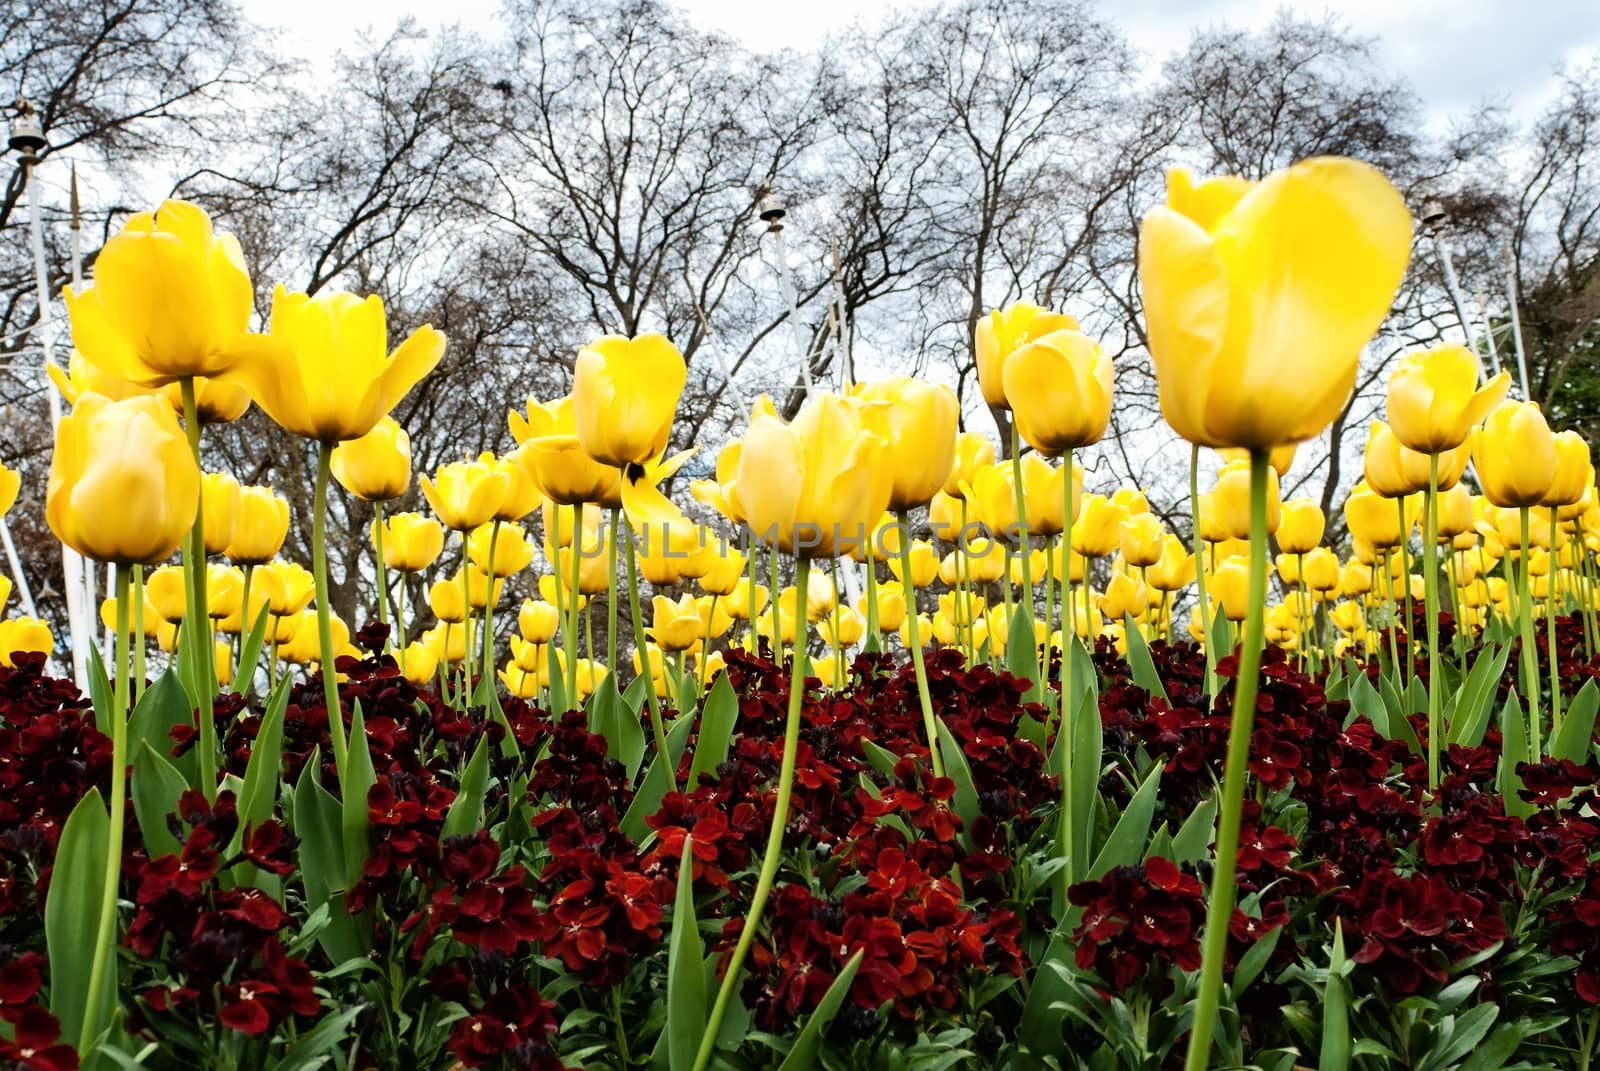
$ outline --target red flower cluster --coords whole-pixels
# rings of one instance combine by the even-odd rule
[[[1186,970],[1197,970],[1201,963],[1199,937],[1205,918],[1205,893],[1197,877],[1183,872],[1172,861],[1155,855],[1141,865],[1117,867],[1098,880],[1082,882],[1069,888],[1069,902],[1084,909],[1083,919],[1071,937],[1076,943],[1075,960],[1080,969],[1093,970],[1115,990],[1127,989],[1153,965],[1163,974],[1174,965]]]
[[[60,1023],[48,1010],[36,1002],[42,983],[42,971],[46,966],[45,957],[38,953],[25,953],[0,968],[0,1019],[9,1025],[10,1039],[0,1036],[0,1065],[15,1071],[77,1071],[80,1062],[74,1048],[60,1040]]]

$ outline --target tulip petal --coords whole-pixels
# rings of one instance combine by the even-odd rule
[[[1214,363],[1221,352],[1227,329],[1231,299],[1225,268],[1210,236],[1197,224],[1171,209],[1158,206],[1145,215],[1140,234],[1138,260],[1149,347],[1157,376],[1160,405],[1165,418],[1178,434],[1199,445],[1229,445],[1211,436],[1206,426],[1206,401]]]

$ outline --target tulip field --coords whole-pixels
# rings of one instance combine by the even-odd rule
[[[950,387],[899,375],[811,390],[793,413],[762,396],[732,441],[704,444],[707,479],[689,480],[674,423],[689,370],[667,336],[599,337],[577,351],[567,397],[482,403],[502,448],[417,475],[425,511],[384,510],[413,487],[410,440],[390,410],[440,365],[449,339],[427,325],[394,340],[378,297],[277,289],[258,323],[253,275],[226,223],[181,200],[130,217],[97,257],[92,283],[65,289],[74,354],[51,374],[62,401],[43,518],[62,545],[113,577],[83,691],[55,667],[68,641],[26,616],[0,623],[0,1068],[783,1070],[1591,1069],[1600,1031],[1600,511],[1590,450],[1460,344],[1418,349],[1398,361],[1339,526],[1313,500],[1279,495],[1297,444],[1320,436],[1352,396],[1360,351],[1382,328],[1412,252],[1413,220],[1395,187],[1367,163],[1322,156],[1255,181],[1175,172],[1139,232],[1139,285],[1163,418],[1190,446],[1190,516],[1163,520],[1138,488],[1102,485],[1073,458],[1104,437],[1117,400],[1117,368],[1071,315],[1022,302],[985,315],[973,340],[983,400],[1009,416],[1009,442],[969,429]],[[206,467],[206,433],[255,405],[317,458],[308,560],[285,553],[290,498]],[[343,494],[376,508],[364,555],[331,564],[379,593],[349,621],[332,612],[328,502]],[[15,501],[19,477],[0,468],[0,503]]]

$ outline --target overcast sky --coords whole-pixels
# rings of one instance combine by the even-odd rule
[[[1358,33],[1378,39],[1385,66],[1409,77],[1426,103],[1431,121],[1439,128],[1484,101],[1506,104],[1519,120],[1533,115],[1552,90],[1552,73],[1561,66],[1579,67],[1600,57],[1600,4],[1593,0],[1344,0],[1336,5],[1308,0],[1099,0],[1101,8],[1152,61],[1149,70],[1186,43],[1193,30],[1218,25],[1262,27],[1282,8],[1316,19],[1332,11]],[[478,32],[495,33],[499,0],[351,0],[337,5],[321,0],[242,0],[247,14],[257,23],[282,30],[284,47],[313,61],[323,61],[363,29],[385,31],[402,12],[412,14],[426,27],[457,21]],[[756,6],[747,0],[677,0],[697,24],[724,32],[759,50],[812,46],[831,32],[845,28],[858,15],[871,21],[892,7],[886,0],[813,0]]]

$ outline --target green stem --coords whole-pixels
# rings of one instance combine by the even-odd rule
[[[908,612],[907,625],[921,711],[930,753],[931,764],[935,777],[944,777],[944,765],[941,758],[935,718],[928,686],[919,625],[913,606]],[[911,572],[911,549],[909,511],[901,509],[897,515],[902,534],[900,542],[900,556],[903,577],[909,579]],[[797,597],[804,597],[804,589],[797,591]]]
[[[619,510],[613,506],[610,510],[608,530],[608,542],[607,639],[608,667],[614,672],[617,665],[617,647],[618,613],[616,581],[617,569],[618,547]]]
[[[318,464],[313,503],[313,571],[321,656],[321,668],[329,731],[334,751],[336,768],[342,783],[346,762],[347,745],[342,708],[340,704],[334,647],[332,637],[326,547],[326,502],[331,473],[332,442],[319,442]]]
[[[627,1041],[627,1035],[624,1023],[622,985],[612,987],[612,998],[613,1015],[619,1054],[623,1067],[627,1067],[632,1062]]]
[[[1600,1008],[1591,1009],[1587,1027],[1583,1032],[1583,1038],[1578,1071],[1589,1071],[1596,1037],[1600,1030]]]
[[[214,800],[217,792],[217,746],[213,699],[216,683],[213,646],[201,641],[196,656],[194,684],[196,691],[199,737],[199,772],[202,790],[208,800]],[[189,597],[188,618],[202,623],[208,616],[206,553],[204,538],[203,487],[184,556],[185,572]],[[193,376],[180,380],[187,441],[198,469],[201,463],[200,446],[201,429],[197,413]]]
[[[138,638],[134,650],[134,683],[135,699],[142,698],[146,687],[146,660],[147,642],[145,634],[144,603],[144,569],[142,565],[134,565],[133,570],[132,588],[139,593],[132,609],[133,617],[133,633]]]
[[[1424,539],[1423,543],[1426,623],[1429,653],[1428,718],[1429,735],[1428,750],[1429,791],[1437,792],[1440,776],[1442,676],[1438,624],[1439,604],[1437,559],[1438,547],[1437,533],[1439,496],[1438,487],[1439,455],[1431,454],[1429,460],[1429,485],[1425,508]]]
[[[395,623],[398,634],[398,640],[395,646],[400,667],[403,674],[406,667],[406,651],[409,645],[408,641],[407,600],[407,576],[402,572],[398,586],[397,611]]]
[[[1073,871],[1082,869],[1071,856],[1073,820],[1070,748],[1075,721],[1073,711],[1073,666],[1076,641],[1075,629],[1071,623],[1070,555],[1074,524],[1073,453],[1069,448],[1063,456],[1064,514],[1062,584],[1064,616],[1069,623],[1063,629],[1060,660],[1060,683],[1061,699],[1058,740],[1064,736],[1067,747],[1057,744],[1055,750],[1064,756],[1061,773],[1061,819],[1058,834],[1058,852],[1066,862],[1059,871],[1060,901],[1064,909],[1067,902],[1067,891],[1074,880]]]
[[[1034,596],[1031,572],[1031,540],[1028,524],[1021,461],[1021,438],[1014,418],[1011,422],[1011,459],[1018,526],[1020,530],[1022,565],[1022,591],[1018,601],[1021,610],[1031,622],[1034,609]],[[1038,693],[1038,675],[1036,658],[1033,671],[1029,675],[1035,693]],[[1010,616],[1008,613],[1007,626],[1010,630]],[[1009,591],[1009,574],[1006,579]]]
[[[463,599],[463,626],[464,630],[461,697],[463,704],[470,707],[472,691],[472,672],[474,649],[473,615],[470,582],[471,575],[469,541],[469,532],[463,528],[460,533],[462,541],[462,557],[460,563],[460,570]],[[445,648],[448,655],[449,648],[447,632]]]
[[[1398,549],[1402,568],[1400,577],[1403,596],[1405,641],[1404,652],[1403,680],[1408,684],[1414,673],[1414,644],[1411,632],[1414,620],[1411,597],[1409,539],[1410,532],[1406,522],[1405,495],[1395,499],[1399,514],[1400,542]]]
[[[635,547],[630,524],[626,542],[626,564],[630,606],[635,643],[639,652],[646,685],[644,689],[652,731],[656,744],[658,756],[664,767],[669,785],[669,791],[676,791],[677,783],[659,703],[655,693],[650,646],[644,627],[641,610]]]
[[[971,618],[968,612],[971,589],[970,570],[963,547],[968,520],[968,502],[963,494],[960,505],[960,528],[953,543],[954,548],[957,579],[957,594],[954,604],[956,611],[953,623],[958,637],[962,639],[966,661],[969,666],[975,661],[975,643]]]
[[[1203,958],[1194,1020],[1185,1065],[1186,1071],[1204,1071],[1208,1064],[1222,988],[1229,926],[1236,895],[1235,875],[1244,790],[1249,774],[1250,742],[1258,690],[1266,590],[1266,514],[1269,455],[1265,450],[1251,450],[1251,537],[1249,571],[1249,604],[1235,682],[1235,701],[1229,736],[1213,872],[1204,935]]]
[[[126,793],[125,786],[129,692],[129,606],[130,578],[128,566],[118,563],[115,572],[117,611],[113,709],[109,712],[113,747],[111,767],[108,844],[102,888],[96,943],[89,979],[82,1030],[78,1044],[79,1052],[87,1057],[100,1033],[101,1001],[107,983],[107,973],[114,970],[116,939],[116,914],[125,822]]]
[[[494,633],[493,623],[494,619],[496,575],[495,567],[496,547],[499,529],[502,522],[496,518],[491,524],[488,559],[486,600],[484,612],[481,669],[482,677],[486,687],[492,690],[495,686]]]
[[[1214,638],[1209,634],[1214,624],[1209,609],[1206,584],[1206,572],[1200,513],[1200,500],[1198,480],[1200,445],[1191,445],[1190,476],[1192,539],[1196,570],[1197,597],[1204,637],[1205,673],[1205,693],[1209,702],[1214,700],[1216,691]]]
[[[568,591],[568,620],[564,638],[567,680],[567,693],[569,701],[574,707],[580,707],[577,689],[578,672],[577,657],[580,626],[579,607],[580,603],[579,586],[581,573],[580,540],[579,533],[582,523],[582,505],[571,506],[574,526],[569,552],[572,559]]]
[[[255,566],[246,564],[242,569],[243,575],[240,622],[241,630],[241,641],[233,676],[233,687],[237,693],[251,682],[245,677],[253,678],[256,666],[245,667],[241,662],[244,646],[243,637],[248,635],[254,627],[255,621],[250,609],[250,597]]]
[[[1549,552],[1547,558],[1548,593],[1546,623],[1547,657],[1549,672],[1552,733],[1559,724],[1562,716],[1562,697],[1560,688],[1559,653],[1556,636],[1558,560],[1557,542],[1558,534],[1558,508],[1551,506],[1549,510]]]
[[[804,690],[806,653],[805,644],[798,641],[794,646],[783,751],[773,817],[756,887],[741,931],[712,1008],[692,1070],[703,1071],[710,1063],[722,1022],[738,985],[743,964],[756,935],[763,909],[772,889],[782,855],[782,843],[788,820],[796,763]],[[810,566],[810,559],[798,558],[796,562],[796,586],[797,606],[805,606]],[[903,562],[907,553],[903,546]]]
[[[1386,549],[1381,556],[1382,564],[1379,571],[1383,577],[1384,587],[1383,592],[1388,610],[1388,642],[1393,673],[1401,674],[1398,640],[1398,626],[1396,606],[1393,594],[1391,555],[1394,551]]]
[[[1529,507],[1520,507],[1520,520],[1521,557],[1520,562],[1519,629],[1522,645],[1522,681],[1527,700],[1530,731],[1530,744],[1532,761],[1539,762],[1541,757],[1541,745],[1537,661],[1532,620],[1531,585],[1530,513]]]
[[[374,539],[376,558],[376,573],[378,592],[377,607],[380,624],[389,625],[388,605],[389,591],[387,576],[387,568],[384,556],[384,531],[383,502],[374,502]]]
[[[869,544],[865,554],[867,621],[865,634],[875,640],[880,635],[877,590],[876,561],[873,555],[875,548]],[[903,544],[909,542],[907,534],[901,531],[900,539]],[[868,536],[869,540],[875,539],[875,536]]]

